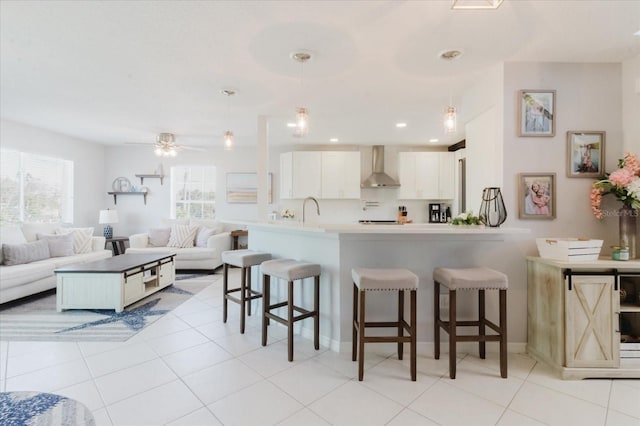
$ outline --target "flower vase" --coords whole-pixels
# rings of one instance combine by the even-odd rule
[[[638,210],[626,205],[619,210],[619,234],[620,240],[619,245],[622,247],[629,247],[629,259],[635,259],[637,254],[637,226]]]

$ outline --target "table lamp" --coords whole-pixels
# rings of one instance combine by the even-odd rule
[[[118,223],[118,214],[116,210],[112,210],[106,209],[108,210],[100,210],[99,217],[99,224],[106,224],[103,234],[106,239],[111,239],[113,236],[113,228],[110,224]]]

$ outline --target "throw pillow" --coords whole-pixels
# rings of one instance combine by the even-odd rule
[[[0,230],[0,247],[1,249],[3,243],[6,244],[22,244],[27,242],[25,237],[20,226],[14,225],[5,225]],[[3,255],[3,250],[0,249],[0,260],[0,264],[4,262]]]
[[[215,230],[215,233],[220,233],[224,231],[224,225],[221,223],[211,219],[197,219],[191,218],[189,224],[193,225],[197,225],[201,227],[204,227]]]
[[[42,240],[38,241],[16,244],[3,244],[2,249],[4,260],[4,265],[8,266],[29,263],[39,260],[46,259],[50,257],[49,247],[47,241]]]
[[[198,247],[207,247],[207,242],[210,236],[217,234],[216,229],[212,229],[202,226],[198,227],[198,232],[196,238],[195,246]]]
[[[59,228],[56,230],[56,234],[61,235],[65,235],[71,233],[73,236],[73,245],[74,253],[77,254],[88,253],[92,252],[92,238],[94,230],[92,226],[87,228]]]
[[[197,226],[187,225],[174,225],[171,229],[171,233],[167,247],[190,248],[194,247],[194,242],[198,228]]]
[[[148,242],[149,246],[158,247],[166,247],[169,241],[171,232],[171,227],[165,228],[153,228],[149,230]]]
[[[42,234],[38,233],[36,236],[38,240],[45,240],[48,244],[50,255],[50,257],[57,257],[72,256],[74,255],[73,238],[73,234],[71,233],[63,235],[47,234]]]
[[[46,223],[30,222],[26,222],[22,224],[22,231],[25,237],[28,242],[37,240],[37,233],[46,234],[54,234],[56,229],[61,227],[61,223]]]

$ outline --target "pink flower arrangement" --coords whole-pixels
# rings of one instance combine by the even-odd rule
[[[625,206],[632,208],[640,208],[640,162],[636,154],[630,152],[626,152],[623,159],[620,159],[618,163],[618,169],[602,179],[593,183],[590,196],[592,212],[597,219],[603,219],[603,214],[601,208],[602,199],[603,195],[610,193],[614,194]]]

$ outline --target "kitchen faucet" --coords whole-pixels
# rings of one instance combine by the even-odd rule
[[[310,200],[314,202],[315,202],[318,216],[320,215],[319,203],[318,203],[317,199],[311,196],[308,197],[303,200],[302,213],[302,222],[304,226],[305,220],[305,208],[306,202]]]

